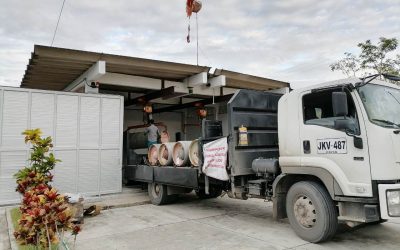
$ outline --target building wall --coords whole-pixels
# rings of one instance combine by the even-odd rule
[[[189,140],[187,141],[198,139],[201,135],[201,128],[200,126],[201,122],[197,115],[195,108],[190,108],[186,109],[180,110],[174,112],[170,112],[153,114],[153,118],[155,122],[160,122],[164,123],[167,127],[171,142],[176,142],[176,133],[179,132],[181,133],[181,140]],[[124,122],[124,131],[130,126],[141,125],[145,124],[145,118],[141,109],[125,109]],[[226,136],[228,135],[228,127],[227,120],[226,109],[219,109],[218,120],[221,120],[223,125],[223,135]],[[215,118],[215,113],[214,108],[207,108],[208,112],[207,119],[214,120]],[[145,128],[140,128],[129,131],[132,132],[144,132]],[[139,153],[145,153],[140,151],[136,151]]]
[[[155,122],[163,122],[167,126],[168,132],[170,136],[170,141],[175,141],[175,133],[182,131],[182,113],[178,112],[167,112],[165,113],[157,114],[153,114],[153,118]],[[146,123],[144,119],[142,110],[131,110],[125,109],[124,124],[124,131],[130,126],[138,125],[142,125]],[[130,132],[144,132],[144,128],[139,129],[135,129]]]
[[[60,192],[79,193],[86,195],[97,195],[120,192],[122,188],[121,181],[122,155],[122,134],[123,100],[121,96],[95,95],[17,88],[0,87],[0,205],[19,202],[19,197],[15,190],[15,180],[13,176],[18,170],[26,166],[29,155],[29,145],[24,145],[24,137],[21,133],[26,129],[40,128],[43,132],[43,136],[52,136],[54,147],[53,151],[56,157],[62,160],[54,169],[54,180],[53,184]]]

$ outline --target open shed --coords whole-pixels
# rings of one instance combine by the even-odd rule
[[[221,69],[212,70],[210,66],[201,66],[131,57],[124,56],[35,45],[21,83],[20,87],[37,91],[45,91],[59,95],[59,91],[73,93],[84,97],[85,93],[91,96],[98,94],[115,95],[124,99],[120,106],[114,105],[116,109],[120,108],[123,118],[119,115],[121,129],[116,125],[112,133],[116,133],[114,138],[121,138],[125,130],[125,137],[136,138],[133,145],[126,145],[124,150],[116,148],[112,161],[90,151],[85,151],[85,157],[90,158],[89,153],[101,160],[99,168],[96,164],[88,164],[95,170],[99,172],[97,177],[92,177],[99,179],[99,191],[89,192],[82,191],[86,181],[88,186],[93,184],[91,178],[80,176],[79,161],[70,164],[69,168],[74,169],[76,178],[84,180],[74,189],[62,191],[80,192],[100,195],[111,190],[101,191],[101,178],[103,169],[113,172],[110,167],[105,166],[110,162],[119,174],[123,164],[122,153],[130,150],[139,155],[145,154],[147,149],[143,131],[149,119],[154,119],[161,129],[168,131],[170,141],[187,140],[197,139],[201,133],[201,119],[222,120],[223,134],[227,136],[226,111],[226,104],[237,89],[250,89],[283,93],[288,91],[290,85],[286,82],[239,73]],[[99,115],[98,119],[92,119],[97,125],[99,120],[114,116],[101,105],[92,107],[90,103],[78,102],[79,106],[76,117],[72,113],[69,119],[80,119]],[[108,133],[112,130],[103,131],[106,126],[100,125],[98,134],[100,139],[95,141],[92,147],[100,150],[104,149],[102,133]],[[78,137],[85,138],[84,133],[94,134],[88,122],[82,129],[78,128]],[[48,131],[58,131],[57,119],[61,116],[56,111],[50,119],[56,125]],[[206,117],[199,117],[199,109],[206,110]],[[0,115],[0,123],[4,133],[5,120]],[[7,151],[2,144],[0,139],[0,151]],[[151,106],[152,113],[143,112]],[[45,135],[55,135],[54,133],[45,131]],[[80,142],[70,148],[79,148]],[[85,174],[91,173],[91,169],[85,169]],[[121,177],[115,178],[115,182],[121,182]],[[30,108],[31,102],[29,98],[26,105]],[[78,114],[82,110],[87,110],[86,114]],[[122,141],[115,141],[115,145],[122,144]],[[10,136],[3,133],[3,138]],[[113,190],[120,190],[117,185]],[[57,102],[53,106],[57,109]],[[56,140],[55,147],[59,147]]]
[[[197,137],[199,129],[194,127],[199,123],[195,111],[197,107],[202,106],[206,107],[208,116],[217,116],[221,114],[218,119],[223,119],[224,108],[214,108],[219,106],[215,103],[226,103],[237,89],[249,89],[269,91],[284,91],[289,87],[289,83],[281,81],[244,74],[221,69],[216,69],[212,71],[210,66],[201,66],[108,54],[35,45],[21,83],[21,87],[38,89],[77,92],[116,94],[124,96],[125,102],[124,128],[139,125],[146,122],[143,118],[143,108],[147,103],[153,106],[153,120],[165,123],[172,138],[178,132],[182,133],[182,139],[191,139]],[[98,87],[91,89],[91,85]]]

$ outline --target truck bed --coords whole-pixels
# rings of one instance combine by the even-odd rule
[[[137,181],[150,183],[153,182],[174,186],[197,189],[199,185],[198,184],[199,171],[197,168],[187,167],[161,166],[163,167],[143,165],[126,165],[125,168],[126,179],[132,181]]]

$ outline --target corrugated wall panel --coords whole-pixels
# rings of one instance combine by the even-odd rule
[[[4,99],[3,94],[4,96],[4,90],[2,89],[0,89],[0,149],[2,146],[2,127],[3,117],[2,119],[3,115],[3,105]],[[1,164],[0,166],[1,168]]]
[[[99,150],[79,150],[79,156],[78,191],[80,193],[90,195],[100,194],[99,185],[100,164],[99,161]]]
[[[80,120],[80,147],[99,147],[100,127],[100,99],[92,97],[82,97],[81,100],[80,111],[81,109]]]
[[[53,185],[62,192],[80,192],[86,195],[98,195],[118,192],[122,190],[121,176],[122,172],[122,146],[123,98],[119,96],[95,95],[14,88],[0,87],[0,205],[19,202],[19,195],[15,191],[16,183],[12,175],[25,165],[28,157],[29,149],[24,143],[22,131],[28,128],[41,128],[46,136],[53,135],[54,147],[55,156],[63,161],[55,167]]]
[[[10,177],[0,177],[0,205],[3,204],[9,204],[19,202],[20,198],[20,194],[15,191],[16,183],[14,178]]]
[[[102,147],[119,147],[120,141],[120,137],[115,135],[119,133],[120,127],[120,111],[121,109],[119,100],[115,99],[111,99],[103,98],[102,101],[102,117]]]
[[[6,90],[8,91],[4,91],[4,96],[2,130],[2,148],[25,148],[24,139],[23,135],[20,134],[26,129],[28,125],[29,113],[28,108],[29,94],[28,92],[10,91]]]
[[[78,132],[78,114],[79,96],[65,95],[57,95],[57,108],[56,133],[57,139],[54,145],[58,148],[65,147],[71,148],[76,148],[77,144]]]
[[[80,192],[86,195],[98,195],[122,191],[121,173],[122,165],[122,146],[123,98],[119,96],[96,95],[15,88],[0,87],[0,205],[9,204],[19,202],[20,196],[15,191],[16,183],[12,175],[25,165],[28,157],[28,148],[24,143],[22,133],[25,129],[38,127],[42,129],[45,135],[53,135],[54,147],[55,156],[63,161],[55,167],[53,185],[62,192]]]
[[[31,128],[39,128],[43,131],[43,136],[50,136],[54,137],[54,129],[55,107],[55,95],[53,94],[36,93],[32,93],[31,98],[32,103],[31,106]]]
[[[121,178],[121,169],[119,161],[119,150],[102,150],[101,155],[101,171],[100,173],[101,177],[101,181],[100,190],[104,193],[112,193],[119,192],[121,186],[117,184],[122,181]],[[119,180],[117,182],[114,180]]]
[[[64,150],[62,151],[55,151],[55,155],[57,159],[62,159],[61,163],[58,163],[55,169],[54,176],[54,186],[61,192],[65,192],[76,193],[78,188],[77,175],[77,150]]]
[[[24,151],[8,151],[0,152],[0,176],[3,177],[12,178],[15,173],[26,165],[28,156],[26,150],[22,150]]]

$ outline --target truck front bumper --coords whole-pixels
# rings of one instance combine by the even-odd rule
[[[400,222],[400,184],[380,184],[378,185],[379,195],[380,210],[381,218],[384,219],[391,219],[389,220]]]

